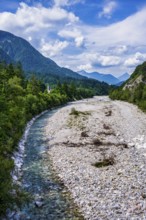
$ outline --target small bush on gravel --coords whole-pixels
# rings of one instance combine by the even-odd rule
[[[110,111],[105,112],[105,116],[111,116],[112,114],[112,110],[108,110]]]
[[[98,146],[103,145],[103,142],[97,138],[96,137],[93,141],[93,144]]]
[[[105,132],[106,131],[102,131],[97,133],[99,134],[97,135],[104,135],[108,136],[112,135],[115,136],[115,133],[113,131],[109,131]]]
[[[78,116],[81,115],[91,115],[91,113],[87,111],[81,112],[83,111],[79,111],[77,110],[73,107],[71,110],[70,115]]]
[[[104,157],[103,160],[95,163],[92,165],[98,168],[104,167],[112,165],[116,164],[115,163],[115,161],[114,156],[110,156],[108,157]]]
[[[81,137],[89,137],[89,136],[86,131],[82,131],[84,132],[81,132]]]
[[[103,128],[107,130],[111,129],[110,128],[108,125],[104,124],[103,123]]]
[[[71,115],[78,116],[79,115],[79,111],[78,111],[74,108],[72,108],[70,114]]]

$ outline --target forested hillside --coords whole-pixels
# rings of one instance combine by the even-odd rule
[[[21,63],[26,77],[29,78],[31,77],[32,73],[39,79],[43,80],[45,83],[49,83],[50,86],[53,87],[60,81],[61,83],[65,83],[66,82],[69,84],[73,82],[79,86],[81,86],[87,88],[94,88],[94,92],[97,94],[106,94],[108,93],[109,85],[103,82],[102,83],[98,81],[93,79],[89,79],[67,68],[61,67],[57,65],[54,61],[49,58],[45,57],[38,51],[33,47],[32,47],[30,43],[24,39],[16,36],[8,32],[0,30],[0,62],[4,61],[8,64],[12,63],[15,64],[20,62]]]
[[[135,71],[133,73],[129,79],[120,87],[111,91],[110,94],[110,98],[115,99],[117,99],[127,101],[135,104],[139,106],[142,110],[146,111],[146,62],[144,62],[144,63],[136,67]]]
[[[42,81],[38,80],[33,75],[28,81],[24,78],[22,69],[20,65],[14,66],[11,64],[8,65],[4,64],[0,64],[0,175],[0,216],[5,213],[6,209],[12,206],[16,202],[19,197],[19,193],[16,189],[14,190],[15,187],[12,182],[11,172],[14,167],[14,163],[12,159],[13,152],[17,149],[18,142],[22,135],[26,124],[30,119],[44,110],[67,103],[69,101],[88,97],[92,97],[94,93],[92,89],[86,89],[80,86],[76,87],[74,83],[68,84],[66,83],[62,84],[58,82],[58,86],[49,93],[48,92],[45,85]]]

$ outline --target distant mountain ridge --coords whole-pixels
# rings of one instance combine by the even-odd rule
[[[40,53],[33,47],[32,48],[31,44],[22,38],[14,35],[8,32],[0,30],[0,61],[4,60],[9,63],[12,62],[16,63],[17,62],[21,62],[21,63],[23,67],[24,71],[34,73],[40,73],[48,75],[54,75],[62,77],[67,77],[79,79],[83,79],[84,77],[73,71],[69,69],[58,66],[54,61],[49,58],[45,57]]]
[[[130,75],[127,73],[125,73],[119,77],[118,78],[120,82],[123,82],[129,79]]]
[[[93,72],[89,73],[83,70],[81,71],[78,72],[78,73],[83,76],[87,76],[86,77],[98,80],[101,82],[105,82],[111,85],[118,85],[118,84],[123,82],[127,80],[130,76],[128,73],[126,73],[117,78],[111,74],[104,74],[96,72]]]

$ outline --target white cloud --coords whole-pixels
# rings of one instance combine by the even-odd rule
[[[99,65],[104,67],[109,66],[114,66],[119,65],[121,61],[120,57],[116,56],[112,56],[108,55],[110,56],[105,55],[101,55],[98,53],[94,53],[88,54],[90,53],[87,53],[83,54],[85,60],[90,61],[90,64],[91,62],[93,66]]]
[[[120,45],[114,48],[114,53],[117,54],[121,55],[126,52],[128,51],[128,47],[125,45]]]
[[[93,41],[94,43],[93,47],[98,46],[100,49],[100,47],[104,48],[112,46],[125,45],[135,46],[145,44],[146,28],[145,30],[146,22],[146,15],[145,17],[146,12],[146,8],[143,8],[142,10],[128,17],[122,21],[115,23],[105,27],[101,27],[95,26],[97,27],[87,26],[83,26],[82,28],[82,32],[84,28],[84,33],[86,36],[86,42],[87,40],[90,47]]]
[[[64,6],[72,5],[80,3],[84,3],[84,0],[71,0],[73,1],[69,0],[54,0],[54,2],[55,6],[59,7]]]
[[[58,7],[46,8],[41,5],[39,5],[31,7],[26,4],[22,2],[21,2],[19,7],[15,14],[10,12],[4,12],[0,13],[0,25],[1,29],[10,31],[14,32],[15,29],[21,36],[22,30],[26,33],[30,33],[38,31],[41,32],[41,30],[50,28],[53,29],[55,25],[58,26],[57,22],[62,22],[66,23],[68,22],[72,23],[76,22],[80,19],[71,12],[69,12],[64,9]]]
[[[29,43],[30,42],[32,41],[32,37],[30,35],[28,38]]]
[[[90,63],[86,63],[88,64],[78,66],[77,69],[80,70],[84,70],[88,72],[89,70],[89,72],[92,71],[93,68],[91,64]]]
[[[77,30],[79,29],[73,28],[72,30],[70,29],[64,29],[59,32],[58,35],[64,38],[69,39],[74,39],[75,44],[77,47],[81,47],[84,46],[84,38],[81,32],[82,31]]]
[[[57,40],[51,44],[47,42],[46,43],[44,39],[42,39],[41,42],[41,48],[40,50],[43,55],[47,57],[52,57],[58,54],[59,53],[69,45],[70,44],[66,41],[59,41]]]
[[[146,54],[143,54],[139,52],[138,52],[136,53],[135,53],[133,57],[127,58],[129,59],[125,60],[124,65],[128,67],[133,67],[140,64],[144,61],[146,60]]]
[[[76,68],[79,70],[91,71],[93,67],[92,66],[90,63],[88,63],[84,65],[80,65]]]
[[[41,5],[28,6],[28,5],[22,2],[16,12],[17,13],[5,12],[0,12],[0,26],[2,30],[8,31],[25,38],[30,41],[32,45],[46,56],[52,57],[59,65],[64,66],[68,65],[72,69],[76,71],[77,70],[84,67],[85,70],[92,71],[96,71],[108,73],[121,73],[129,71],[132,72],[135,66],[145,59],[146,49],[145,37],[146,35],[146,8],[141,9],[136,13],[119,22],[106,26],[88,25],[80,21],[80,20],[75,14],[70,11],[70,7],[61,8],[67,4],[71,4],[75,1],[64,0],[56,1],[55,5],[47,8]],[[113,13],[113,10],[105,10],[103,15]],[[116,1],[106,1],[106,5]],[[134,55],[137,50],[141,54]],[[43,37],[44,41],[40,41]]]
[[[121,59],[119,57],[115,56],[106,56],[102,55],[97,58],[97,63],[95,60],[95,65],[96,63],[101,65],[102,66],[106,66],[104,67],[109,66],[115,66],[120,64]]]
[[[75,38],[75,43],[77,47],[81,47],[84,46],[84,37],[82,36],[78,36],[80,37]]]
[[[117,7],[117,3],[114,1],[108,1],[110,0],[106,1],[101,12],[98,14],[99,18],[104,17],[108,18],[109,20],[111,18],[112,14],[115,10]]]

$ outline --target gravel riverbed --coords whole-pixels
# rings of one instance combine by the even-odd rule
[[[49,144],[48,155],[52,161],[53,166],[58,175],[70,192],[75,202],[80,209],[85,219],[98,220],[142,220],[146,219],[146,131],[146,115],[135,106],[126,102],[112,101],[107,97],[94,97],[96,98],[75,102],[58,110],[47,122],[46,133],[49,137],[48,146]]]

